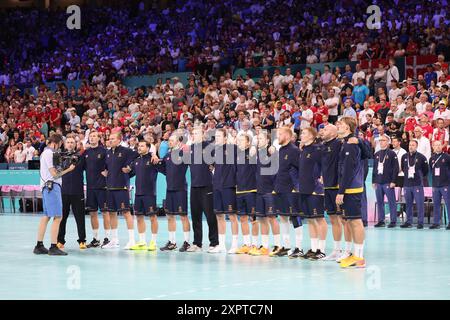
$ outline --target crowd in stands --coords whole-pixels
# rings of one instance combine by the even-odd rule
[[[250,1],[234,0],[219,1],[211,0],[178,0],[167,2],[168,8],[162,9],[156,6],[151,8],[124,6],[118,8],[106,7],[82,7],[82,21],[81,30],[69,30],[66,26],[67,14],[65,10],[49,11],[25,9],[5,10],[0,12],[0,84],[38,84],[43,81],[87,79],[94,82],[100,82],[113,75],[120,78],[133,75],[143,75],[174,71],[190,71],[205,76],[213,73],[217,77],[223,72],[233,72],[233,68],[293,65],[298,64],[384,58],[417,55],[437,55],[441,53],[450,58],[448,4],[447,0],[413,0],[409,2],[380,0],[299,1],[289,0]],[[369,16],[365,11],[372,3],[381,7],[380,29],[368,29],[365,24]]]
[[[0,55],[0,163],[21,163],[38,158],[52,132],[75,135],[81,150],[88,148],[88,135],[93,128],[101,133],[103,145],[108,146],[109,133],[122,130],[124,145],[135,148],[139,138],[151,142],[153,151],[167,149],[167,139],[173,131],[180,130],[189,144],[192,127],[201,124],[207,132],[216,128],[229,128],[231,140],[243,132],[253,135],[264,128],[268,130],[287,125],[298,135],[303,128],[313,126],[320,130],[328,123],[334,123],[341,114],[357,118],[361,137],[370,141],[375,151],[379,148],[378,138],[383,135],[400,137],[406,151],[409,139],[420,139],[419,150],[429,157],[429,142],[438,139],[448,146],[450,120],[448,59],[450,52],[446,1],[409,1],[408,6],[388,7],[388,1],[377,1],[383,10],[384,17],[381,30],[368,30],[362,21],[367,5],[365,0],[317,1],[313,5],[299,1],[190,1],[172,1],[167,9],[133,10],[126,8],[83,9],[83,22],[89,27],[75,32],[56,26],[59,22],[65,24],[65,16],[62,12],[28,11],[0,12]],[[401,79],[393,57],[416,54],[434,54],[438,58],[416,79]],[[324,61],[325,65],[321,70],[305,69],[293,74],[289,67],[282,74],[278,68],[273,74],[266,69],[259,80],[247,76],[232,78],[232,67],[277,66]],[[123,85],[123,76],[190,69],[192,73],[185,85],[177,78],[159,79],[157,84],[130,89]],[[355,60],[388,58],[389,62],[364,71],[360,65],[330,68],[325,62]],[[59,83],[56,90],[50,90],[42,81],[79,79],[83,82],[78,89]],[[36,96],[17,89],[14,84],[33,83],[38,88]],[[288,6],[290,10],[277,10],[281,6]]]

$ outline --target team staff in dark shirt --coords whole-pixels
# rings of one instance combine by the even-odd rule
[[[363,251],[365,235],[364,226],[362,221],[361,204],[364,180],[364,174],[363,161],[361,158],[361,150],[358,139],[355,137],[356,125],[356,119],[351,117],[342,117],[337,123],[338,135],[343,141],[342,147],[339,155],[338,168],[338,181],[339,185],[338,194],[336,198],[336,204],[341,206],[344,219],[346,219],[351,229],[354,251],[352,255],[340,261],[341,268],[356,267],[365,267],[365,260],[363,256]]]
[[[432,176],[432,186],[433,208],[433,224],[429,229],[439,229],[441,222],[441,214],[442,200],[444,200],[445,205],[450,209],[450,155],[447,153],[443,153],[443,148],[441,140],[435,140],[432,145],[434,153],[432,155],[430,159],[430,168]],[[450,221],[446,229],[450,230]]]
[[[91,225],[93,232],[93,240],[86,246],[89,248],[102,246],[109,243],[111,226],[110,223],[109,214],[107,210],[107,202],[106,179],[102,173],[106,168],[106,154],[107,150],[103,146],[99,145],[99,133],[95,130],[91,130],[89,134],[89,147],[83,154],[83,167],[86,173],[87,190],[86,195],[86,211],[89,212],[91,220]],[[98,231],[99,229],[98,210],[103,214],[103,225],[105,232],[105,236],[102,244],[100,244]]]
[[[213,146],[206,141],[205,142],[202,127],[197,127],[193,129],[193,143],[190,147],[190,161],[189,165],[191,177],[190,202],[192,224],[194,236],[193,244],[188,250],[188,252],[197,252],[202,250],[203,233],[202,218],[204,212],[208,226],[209,248],[208,253],[219,245],[217,220],[214,213],[213,198],[212,173],[206,158],[208,149]]]
[[[140,141],[138,144],[138,150],[139,156],[123,171],[131,173],[129,177],[136,176],[135,183],[134,215],[137,217],[137,224],[139,236],[139,240],[137,244],[129,249],[133,250],[142,250],[155,251],[157,248],[156,243],[156,239],[158,231],[158,222],[156,212],[156,183],[159,166],[158,168],[159,158],[150,153],[150,143],[146,141]],[[151,240],[147,247],[146,238],[146,231],[145,216],[149,216],[151,224]]]
[[[59,226],[58,241],[57,245],[59,249],[64,250],[66,227],[66,223],[71,209],[72,209],[77,225],[79,249],[87,249],[86,244],[85,215],[84,194],[83,185],[84,187],[83,168],[83,160],[81,159],[76,165],[74,170],[66,174],[62,178],[62,193],[63,215],[61,222]],[[74,137],[70,136],[66,138],[65,145],[65,150],[68,152],[74,152],[76,149],[76,141]]]
[[[395,194],[395,182],[397,179],[399,172],[398,160],[395,152],[389,148],[390,140],[388,136],[384,135],[379,137],[380,150],[374,154],[372,178],[373,187],[375,190],[377,203],[378,221],[375,227],[385,227],[385,206],[384,197],[386,196],[388,202],[390,214],[390,223],[388,227],[392,228],[396,226],[397,216],[397,206]]]
[[[103,174],[106,176],[107,196],[107,205],[110,216],[112,239],[107,245],[103,246],[104,249],[119,248],[118,231],[118,220],[117,213],[122,213],[126,221],[129,236],[129,240],[124,249],[128,249],[135,245],[134,232],[134,219],[130,212],[129,181],[129,176],[126,169],[129,164],[137,157],[137,153],[128,148],[121,146],[122,136],[121,132],[115,132],[110,135],[110,140],[111,149],[107,151],[106,160],[106,169]]]
[[[326,257],[325,252],[327,229],[327,224],[324,218],[324,189],[323,182],[321,178],[322,174],[321,162],[322,150],[322,146],[315,143],[317,136],[317,130],[311,127],[303,129],[301,133],[301,152],[299,158],[299,163],[298,167],[299,175],[299,206],[302,206],[300,211],[303,213],[304,217],[308,219],[308,226],[311,243],[311,248],[305,255],[301,249],[297,255],[306,259],[315,260],[321,260]]]
[[[428,162],[425,156],[417,151],[418,144],[417,140],[411,140],[409,143],[409,152],[403,155],[402,160],[402,170],[405,174],[404,181],[404,190],[406,207],[407,221],[400,228],[408,228],[412,227],[413,219],[413,203],[416,202],[418,214],[418,222],[417,229],[423,229],[424,217],[424,200],[423,178],[427,176],[428,172]]]

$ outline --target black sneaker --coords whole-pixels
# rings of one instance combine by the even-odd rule
[[[395,228],[396,227],[396,223],[391,222],[390,224],[389,222],[388,228]]]
[[[270,257],[277,256],[277,254],[281,248],[278,246],[274,246],[272,249],[272,250],[269,254]]]
[[[42,245],[40,246],[36,245],[33,251],[33,253],[38,255],[43,254],[48,254],[49,252],[49,250]]]
[[[309,259],[315,255],[317,253],[313,252],[311,249],[302,257],[305,259]]]
[[[288,259],[289,258],[293,259],[302,257],[304,255],[303,250],[298,249],[300,248],[296,248],[288,255]]]
[[[51,247],[48,251],[48,255],[55,256],[64,256],[68,255],[68,254],[57,247]]]
[[[363,221],[363,226],[366,227],[368,226],[368,222],[367,221]]]
[[[281,248],[276,254],[277,257],[280,257],[287,256],[290,249],[290,248],[281,247]]]
[[[326,257],[325,253],[321,252],[320,249],[318,249],[315,254],[315,255],[310,258],[310,260],[320,260],[325,258]]]
[[[161,251],[172,251],[176,249],[177,247],[177,245],[176,244],[169,241],[168,241],[164,247],[160,248]]]
[[[412,224],[407,222],[403,224],[399,227],[402,228],[412,228]]]
[[[440,225],[436,224],[434,224],[430,226],[429,229],[440,229]]]
[[[418,224],[417,227],[417,229],[423,229],[424,228],[423,224]]]
[[[446,230],[450,230],[450,223],[449,223],[446,228]]]
[[[385,222],[383,221],[381,221],[379,222],[373,226],[376,228],[385,227]]]
[[[188,248],[189,249],[190,248],[190,244],[187,242],[185,240],[182,246],[179,250],[179,252],[186,252]]]
[[[101,248],[102,248],[107,245],[110,241],[108,238],[104,238],[102,245],[101,243]]]
[[[101,244],[100,241],[94,238],[93,239],[87,246],[87,248],[95,248],[100,247]]]

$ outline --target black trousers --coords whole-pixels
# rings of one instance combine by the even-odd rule
[[[218,237],[218,228],[216,216],[213,209],[213,193],[212,186],[208,187],[191,187],[190,194],[190,201],[191,215],[194,235],[194,239],[193,244],[197,245],[198,247],[202,247],[203,234],[202,229],[202,213],[205,213],[209,230],[209,235],[210,246],[216,246],[219,244]]]
[[[66,225],[69,214],[71,208],[74,215],[76,221],[78,234],[78,243],[82,242],[86,242],[85,216],[85,210],[84,195],[66,195],[62,195],[63,210],[63,214],[59,229],[58,238],[58,242],[65,244]]]

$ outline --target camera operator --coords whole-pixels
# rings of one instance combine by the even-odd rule
[[[75,169],[62,177],[62,192],[63,214],[59,229],[58,240],[57,246],[62,250],[64,249],[67,219],[71,208],[76,221],[78,234],[79,249],[86,249],[85,211],[83,183],[83,163],[76,151],[77,142],[73,136],[68,136],[64,144],[65,148],[65,155],[63,165],[66,166],[64,163],[70,162],[75,165]]]
[[[43,152],[40,159],[40,184],[42,191],[44,217],[41,218],[38,230],[37,239],[37,244],[34,249],[34,254],[45,254],[61,256],[68,254],[57,247],[57,239],[62,213],[62,208],[61,187],[62,181],[61,177],[75,169],[75,165],[71,164],[66,170],[57,170],[53,160],[53,155],[62,146],[62,136],[59,134],[53,134],[49,139],[48,145]],[[51,246],[49,250],[43,245],[43,241],[48,223],[52,217],[53,221],[51,228]]]

